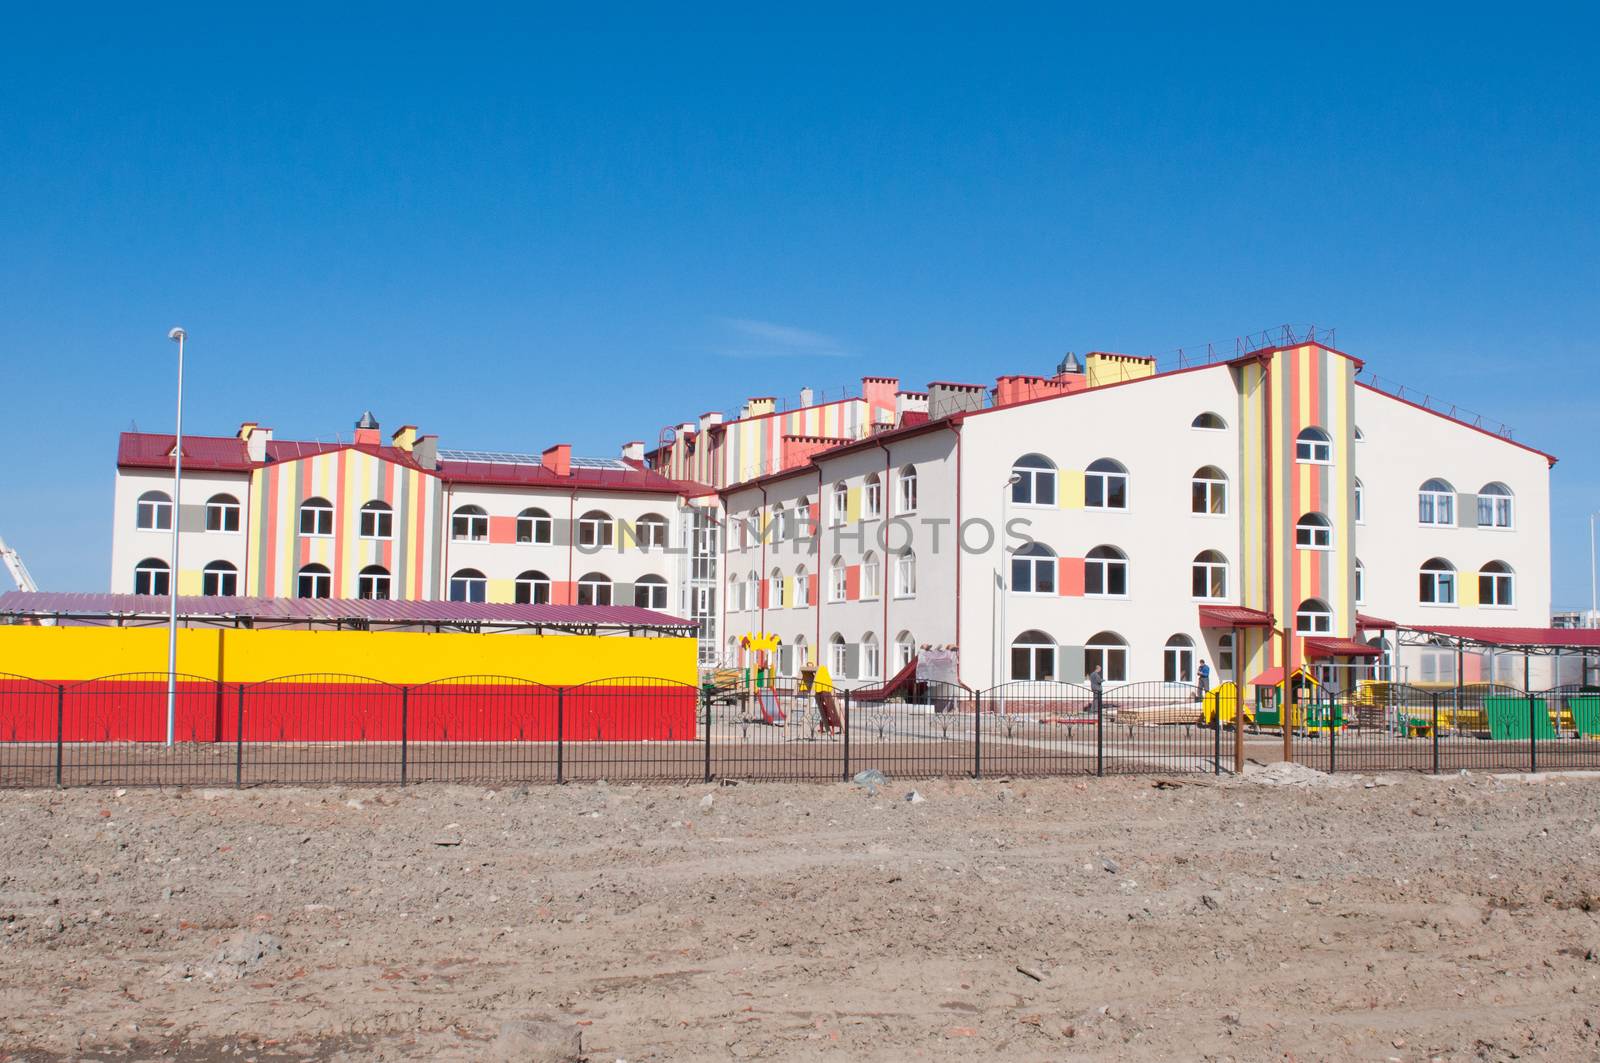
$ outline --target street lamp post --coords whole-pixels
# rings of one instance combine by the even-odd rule
[[[167,700],[166,743],[169,747],[174,744],[175,731],[178,583],[180,543],[179,535],[181,508],[180,499],[182,462],[183,384],[185,330],[179,327],[169,330],[169,338],[178,344],[177,393],[171,537],[168,590],[169,606],[168,673]]]
[[[1600,626],[1600,595],[1597,595],[1596,562],[1596,517],[1600,515],[1600,510],[1589,514],[1589,526],[1591,542],[1591,607],[1587,625],[1594,626]]]

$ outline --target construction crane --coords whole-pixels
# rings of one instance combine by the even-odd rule
[[[6,544],[4,540],[0,538],[0,557],[3,561],[18,589],[27,592],[33,592],[39,589],[17,551]]]

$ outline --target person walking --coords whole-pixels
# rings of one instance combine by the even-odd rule
[[[1199,701],[1203,699],[1210,686],[1210,671],[1208,663],[1202,659],[1197,672],[1197,686],[1195,700]]]

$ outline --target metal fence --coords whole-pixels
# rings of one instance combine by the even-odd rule
[[[1190,685],[1151,683],[1107,687],[1100,696],[1082,685],[1019,681],[984,691],[921,682],[890,701],[841,690],[820,695],[792,684],[727,692],[654,677],[619,677],[563,688],[509,676],[461,676],[422,684],[396,685],[361,676],[312,673],[241,685],[179,674],[169,730],[166,673],[137,673],[62,684],[0,673],[0,786],[144,785],[233,786],[284,784],[449,782],[499,785],[587,781],[838,780],[872,769],[900,778],[1223,772],[1234,764],[1231,726],[1207,726],[1198,692]]]
[[[1600,688],[1570,685],[1536,693],[1498,684],[1473,684],[1458,688],[1431,689],[1400,683],[1369,683],[1352,692],[1330,694],[1320,689],[1291,717],[1295,726],[1294,759],[1328,772],[1416,771],[1437,773],[1467,770],[1536,772],[1600,767]]]

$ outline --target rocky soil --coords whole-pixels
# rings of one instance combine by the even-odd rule
[[[590,785],[495,791],[450,787],[373,790],[17,791],[0,793],[7,852],[0,864],[0,1059],[302,1060],[307,1059],[978,1059],[1596,1059],[1600,1049],[1600,780],[1324,776],[1282,764],[1237,781],[1206,778],[664,787]]]

